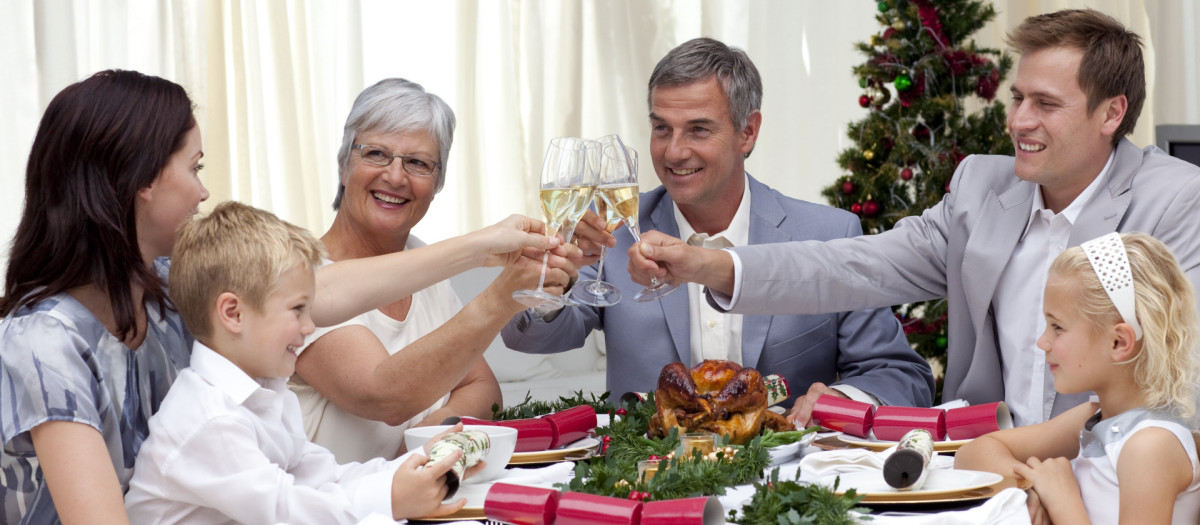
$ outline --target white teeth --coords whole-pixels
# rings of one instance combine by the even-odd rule
[[[287,351],[290,352],[294,353],[296,349],[297,348],[293,345],[287,345]]]
[[[672,169],[670,170],[673,174],[678,175],[687,175],[695,172],[700,170],[697,167],[692,169]]]
[[[384,202],[395,204],[403,204],[409,201],[405,199],[401,199],[392,197],[376,192],[371,192],[372,196],[377,199]]]
[[[1044,145],[1039,145],[1027,144],[1022,142],[1018,142],[1018,146],[1022,151],[1031,152],[1038,152],[1043,150],[1047,147]]]

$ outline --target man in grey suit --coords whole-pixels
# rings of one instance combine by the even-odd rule
[[[624,271],[633,238],[626,229],[617,230],[615,242],[603,231],[603,221],[592,214],[580,225],[580,235],[616,243],[617,249],[609,251],[606,267],[619,269],[601,276],[621,289],[624,300],[608,308],[571,307],[543,315],[530,311],[518,315],[501,332],[507,347],[533,353],[559,352],[579,347],[592,330],[604,330],[607,359],[607,386],[616,399],[626,392],[653,392],[662,367],[676,361],[692,366],[705,359],[728,359],[759,370],[763,375],[779,374],[789,382],[793,421],[806,425],[815,399],[824,393],[878,403],[929,407],[934,385],[929,365],[908,346],[899,324],[888,308],[817,315],[745,315],[720,313],[707,305],[700,287],[679,290],[656,301],[637,302],[632,299],[638,288]],[[653,128],[649,153],[662,186],[640,196],[640,228],[696,238],[699,244],[740,246],[803,240],[826,240],[862,234],[857,217],[845,211],[788,198],[746,174],[743,161],[753,149],[761,121],[760,107],[762,88],[758,72],[745,53],[711,39],[696,39],[680,45],[660,60],[649,82],[650,123]],[[595,266],[580,269],[580,280],[596,278]]]
[[[887,305],[945,297],[949,305],[949,347],[943,397],[979,403],[1006,400],[1018,424],[1038,423],[1086,400],[1088,394],[1056,395],[1043,351],[1035,343],[1046,324],[1041,315],[1042,295],[1048,264],[1064,249],[1113,231],[1149,233],[1169,245],[1194,284],[1200,284],[1200,170],[1151,146],[1141,150],[1124,138],[1134,127],[1146,94],[1140,38],[1110,17],[1091,10],[1069,10],[1028,18],[1008,36],[1008,44],[1020,55],[1007,119],[1017,156],[969,156],[959,166],[941,203],[881,234],[834,241],[748,246],[725,251],[695,249],[667,236],[650,232],[637,250],[631,250],[630,271],[639,284],[653,277],[702,283],[708,287],[711,305],[743,314],[807,314]]]

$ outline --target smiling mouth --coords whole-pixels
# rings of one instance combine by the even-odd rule
[[[393,197],[376,192],[372,191],[371,194],[375,199],[385,203],[394,204],[398,205],[407,203],[410,200]]]
[[[701,168],[680,169],[668,168],[668,169],[672,174],[680,176],[692,174],[701,170]]]
[[[1022,142],[1018,141],[1017,146],[1021,151],[1032,153],[1038,152],[1042,151],[1046,149],[1046,145],[1041,145],[1029,144]]]

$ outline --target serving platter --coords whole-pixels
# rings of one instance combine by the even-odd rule
[[[508,465],[519,465],[545,463],[565,461],[574,459],[570,457],[596,447],[601,443],[596,437],[587,437],[555,449],[542,451],[520,452],[514,452]]]

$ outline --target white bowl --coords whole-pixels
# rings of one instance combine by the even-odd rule
[[[487,425],[465,425],[463,430],[479,430],[488,434],[491,444],[489,449],[484,458],[487,463],[483,470],[462,481],[465,483],[476,483],[490,481],[503,471],[508,464],[514,452],[517,439],[517,430],[513,428]],[[434,426],[416,427],[408,429],[404,432],[404,436],[406,448],[411,451],[420,449],[432,437],[450,428],[452,425],[436,425]]]

